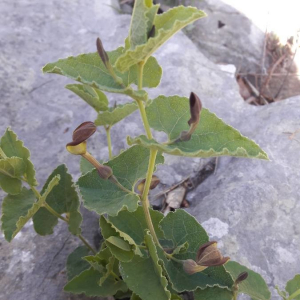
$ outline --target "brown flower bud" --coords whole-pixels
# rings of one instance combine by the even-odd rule
[[[93,122],[87,121],[78,126],[74,131],[72,136],[73,142],[72,142],[67,145],[73,145],[71,146],[77,145],[87,140],[90,136],[94,134],[97,128]]]
[[[206,243],[200,247],[197,253],[197,258],[196,260],[199,265],[206,266],[219,266],[224,264],[231,258],[227,257],[223,257],[223,256],[217,247],[217,242],[213,241]]]
[[[200,113],[202,108],[202,104],[199,97],[195,94],[196,93],[191,92],[189,100],[191,117],[189,121],[188,122],[189,125],[196,123],[198,124],[200,119]]]
[[[217,248],[217,242],[213,241],[212,241],[202,245],[199,249],[197,253],[196,261],[194,261],[190,259],[184,261],[183,266],[184,269],[186,273],[191,274],[205,270],[207,267],[224,265],[230,258],[228,257],[224,257],[221,253]]]
[[[189,100],[190,107],[190,111],[191,117],[188,122],[189,126],[190,124],[190,129],[187,131],[182,131],[180,137],[180,138],[182,141],[186,141],[190,140],[193,133],[195,131],[200,120],[200,113],[202,108],[202,104],[199,98],[195,93],[191,92]]]
[[[86,140],[96,131],[96,127],[93,122],[84,122],[75,129],[72,137],[73,141],[67,144],[66,147],[69,152],[75,155],[82,155],[86,153]]]
[[[195,262],[195,261],[191,259],[188,259],[183,262],[183,268],[186,273],[190,275],[200,272],[206,269],[208,267],[200,266]]]
[[[155,26],[154,24],[148,33],[148,39],[151,38],[155,36]]]
[[[153,175],[151,180],[150,187],[151,191],[153,189],[160,183],[160,179],[155,175]],[[141,193],[143,193],[145,183],[146,179],[142,179],[144,180],[141,180],[137,186],[137,190]]]
[[[240,273],[235,281],[235,285],[237,285],[243,281],[247,279],[248,275],[248,272],[243,272],[241,273]]]
[[[104,49],[102,42],[98,36],[96,43],[98,53],[102,61],[106,67],[107,68],[108,68],[109,58],[105,50]]]

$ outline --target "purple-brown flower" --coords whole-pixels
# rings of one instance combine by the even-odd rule
[[[204,270],[208,267],[215,266],[220,266],[225,264],[230,258],[228,257],[223,257],[223,256],[217,247],[217,242],[213,241],[212,241],[202,245],[197,252],[196,261],[195,261],[191,259],[185,260],[183,264],[183,267],[186,273],[190,274],[190,275]]]

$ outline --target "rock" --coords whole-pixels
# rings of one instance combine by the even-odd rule
[[[257,68],[260,64],[262,57],[262,53],[264,42],[264,31],[255,26],[249,18],[233,7],[219,0],[206,0],[197,2],[197,6],[206,12],[208,17],[195,23],[187,28],[186,33],[195,43],[198,46],[202,53],[214,62],[220,64],[233,64],[243,72],[256,72]]]
[[[272,299],[276,299],[274,289],[275,284],[284,289],[286,282],[299,273],[300,257],[300,229],[299,218],[300,204],[299,200],[300,194],[299,182],[300,170],[299,154],[300,150],[300,143],[289,138],[288,132],[292,133],[300,128],[299,114],[300,108],[299,96],[282,102],[258,108],[255,112],[242,119],[237,127],[260,144],[270,157],[270,162],[265,161],[229,158],[220,158],[216,174],[211,176],[188,197],[192,200],[192,206],[187,210],[199,220],[209,233],[211,238],[218,240],[225,254],[262,274],[274,292]]]
[[[297,246],[296,233],[292,239],[292,228],[297,226],[295,219],[289,220],[287,214],[279,221],[287,227],[289,240],[283,237],[285,229],[280,230],[279,226],[262,231],[267,224],[264,220],[259,224],[254,224],[257,231],[248,230],[246,235],[236,232],[229,236],[235,225],[228,208],[218,211],[220,202],[213,202],[221,198],[223,188],[220,181],[228,182],[230,189],[224,199],[241,197],[244,191],[268,198],[264,201],[263,210],[257,207],[257,200],[253,201],[253,207],[248,203],[249,212],[256,209],[259,216],[276,221],[284,211],[294,214],[292,208],[297,205],[290,182],[296,182],[297,174],[294,170],[299,162],[292,148],[284,149],[286,140],[298,148],[296,141],[290,141],[285,134],[276,135],[280,130],[291,131],[299,129],[295,99],[263,108],[246,105],[239,95],[238,88],[231,71],[223,70],[204,56],[183,33],[179,33],[157,52],[156,57],[165,70],[160,87],[150,92],[152,99],[160,94],[188,96],[192,90],[199,95],[205,106],[246,135],[258,140],[276,163],[221,158],[217,173],[219,186],[213,190],[208,183],[214,186],[215,175],[209,178],[193,195],[191,212],[221,241],[233,259],[246,255],[241,261],[261,268],[263,275],[278,279],[277,284],[284,284],[288,271],[280,273],[287,262],[281,262],[281,256],[286,260],[292,258],[284,253],[293,252],[286,245]],[[66,2],[51,0],[45,4],[35,0],[25,0],[21,3],[13,1],[0,4],[2,15],[0,22],[2,30],[0,35],[5,44],[1,44],[0,90],[1,132],[10,124],[30,149],[41,186],[57,164],[66,163],[75,180],[79,175],[79,158],[69,155],[64,146],[70,141],[72,130],[84,121],[95,119],[96,113],[81,100],[63,87],[72,81],[56,75],[42,75],[40,70],[44,64],[67,56],[96,51],[95,42],[99,35],[106,49],[111,50],[122,44],[127,35],[131,17],[117,14],[117,10],[112,9],[110,0],[90,1],[88,6],[81,0]],[[47,237],[36,236],[32,227],[29,223],[10,245],[1,237],[2,260],[0,264],[2,300],[31,299],[63,300],[85,298],[67,295],[61,290],[66,281],[64,267],[67,255],[80,243],[74,237],[69,235],[64,224],[57,225],[54,235]],[[172,185],[191,173],[200,169],[206,160],[166,156],[167,165],[160,166],[157,173],[163,184]],[[112,128],[112,139],[114,156],[127,146],[124,133],[134,136],[144,133],[138,111]],[[89,150],[100,159],[106,160],[108,155],[104,130],[99,130],[89,142]],[[87,222],[83,234],[92,242],[98,231],[98,218],[85,212]],[[249,239],[256,243],[265,231],[270,234],[269,239],[273,246],[271,250],[261,241],[266,257],[257,253],[252,243],[246,243]],[[210,205],[215,205],[215,209],[203,215],[196,202],[212,193],[218,194],[218,198],[212,197]],[[242,218],[242,203],[230,202],[236,218]],[[122,95],[108,94],[110,101],[122,103],[129,100]],[[270,204],[274,205],[276,199],[282,201],[279,208],[270,212]],[[234,181],[230,183],[227,178],[234,174],[241,180],[241,185]],[[250,190],[246,181],[249,177],[258,188]],[[234,173],[233,165],[245,164],[239,173]],[[280,160],[277,154],[280,149],[286,153]],[[266,256],[275,258],[269,267]],[[252,214],[245,219],[252,223]],[[285,202],[278,196],[286,194]],[[274,172],[279,168],[284,175]],[[288,279],[295,275],[290,271]],[[157,137],[163,138],[162,134],[156,133]],[[245,174],[246,169],[252,175]],[[284,117],[279,114],[286,112]],[[236,193],[230,192],[236,188]]]

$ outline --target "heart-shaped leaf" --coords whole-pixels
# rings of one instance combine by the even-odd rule
[[[43,69],[43,72],[48,73],[54,73],[65,76],[103,91],[118,93],[123,93],[127,94],[129,85],[133,83],[137,85],[138,79],[138,70],[137,66],[133,66],[126,72],[122,74],[116,69],[114,70],[117,76],[121,78],[124,84],[117,83],[108,71],[100,58],[98,53],[90,53],[88,54],[84,54],[74,57],[69,57],[65,59],[61,59],[56,62],[47,64]],[[149,59],[144,68],[143,79],[143,87],[156,87],[160,82],[162,70],[155,58]],[[122,55],[125,49],[121,47],[113,51],[107,52],[111,64],[114,64],[118,57]]]
[[[149,150],[140,146],[135,146],[126,150],[116,157],[105,164],[113,169],[113,174],[124,187],[132,192],[126,192],[109,180],[100,179],[96,169],[82,176],[78,181],[79,188],[83,198],[85,207],[95,211],[99,214],[104,214],[106,213],[112,216],[116,216],[122,208],[127,208],[128,211],[135,211],[138,206],[139,196],[133,192],[135,184],[140,179],[145,177],[148,167],[148,163],[150,154]],[[156,164],[163,163],[163,157],[160,153],[157,157]]]
[[[233,299],[233,295],[232,291],[227,290],[229,289],[223,288],[223,289],[219,287],[215,286],[216,287],[210,287],[203,289],[197,289],[194,293],[194,300],[231,300]]]
[[[41,207],[45,201],[47,197],[53,188],[58,184],[60,179],[59,174],[50,181],[42,196],[41,196],[36,203],[36,195],[32,191],[27,189],[23,187],[20,194],[14,195],[7,195],[4,199],[2,205],[2,215],[1,219],[2,223],[2,230],[4,231],[5,239],[10,242],[18,233],[24,226],[37,212]]]
[[[80,204],[77,192],[73,182],[72,177],[68,172],[66,165],[63,164],[57,167],[52,173],[47,180],[42,190],[42,194],[47,187],[50,181],[55,177],[59,175],[60,177],[60,181],[58,185],[52,189],[47,197],[46,201],[49,206],[60,215],[66,213],[68,218],[69,224],[69,230],[72,234],[76,235],[81,233],[80,225],[82,221],[82,217],[79,210]],[[53,233],[53,229],[58,222],[58,218],[49,212],[46,208],[42,207],[33,217],[34,228],[37,233],[41,235],[48,235]]]
[[[154,37],[149,38],[146,43],[140,44],[143,40],[144,40],[145,24],[141,30],[137,29],[137,33],[142,33],[140,38],[133,44],[139,44],[132,49],[129,49],[117,59],[115,64],[116,68],[123,72],[127,71],[131,66],[135,65],[140,62],[146,60],[164,43],[178,31],[187,25],[195,21],[196,20],[205,16],[205,13],[195,8],[191,7],[178,6],[178,7],[173,8],[162,14],[156,15],[153,24],[155,28],[156,33]],[[144,16],[144,12],[141,11],[139,16],[140,20],[145,20]]]
[[[148,148],[153,148],[166,153],[179,156],[200,157],[233,156],[251,158],[268,159],[267,155],[256,143],[240,134],[237,130],[225,123],[214,114],[207,109],[201,109],[200,122],[191,137],[190,141],[181,141],[171,142],[178,138],[182,132],[189,129],[188,121],[190,118],[190,112],[189,101],[186,97],[172,96],[170,97],[160,96],[153,100],[146,110],[150,125],[153,129],[167,133],[169,140],[167,143],[159,143],[154,140],[148,140],[145,136],[141,136],[134,139],[128,138],[129,145],[138,144]]]
[[[295,277],[287,282],[285,289],[289,294],[290,298],[295,292],[300,291],[300,276],[298,273]],[[300,300],[300,292],[298,295],[290,299]]]
[[[159,223],[165,235],[165,238],[173,241],[175,247],[181,245],[186,241],[189,245],[189,246],[186,252],[182,254],[175,254],[174,257],[179,260],[196,259],[197,252],[200,246],[209,241],[208,235],[203,228],[197,221],[195,218],[183,210],[176,210],[175,212],[171,212]],[[233,281],[230,275],[223,266],[215,267],[210,267],[201,272],[190,275],[184,272],[182,264],[176,261],[167,259],[161,249],[158,249],[159,256],[162,260],[172,286],[177,292],[192,291],[198,288],[205,288],[208,286],[212,286],[217,285],[223,287],[232,287]]]

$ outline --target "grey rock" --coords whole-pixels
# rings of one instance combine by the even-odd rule
[[[253,160],[230,158],[220,158],[216,174],[210,177],[194,191],[190,197],[192,204],[188,210],[200,221],[209,233],[211,238],[219,241],[224,253],[232,258],[262,274],[272,289],[276,285],[284,288],[287,281],[300,271],[300,226],[299,222],[300,198],[299,178],[300,174],[300,162],[299,157],[300,143],[289,138],[288,132],[292,133],[300,128],[299,114],[300,108],[300,96],[282,102],[258,108],[255,112],[245,116],[238,126],[246,135],[254,139],[266,150],[270,157],[270,161]],[[277,299],[274,292],[272,299]]]
[[[196,3],[199,8],[205,11],[208,17],[202,20],[196,22],[187,28],[186,32],[199,48],[203,54],[216,63],[223,64],[233,64],[238,67],[240,71],[247,72],[255,72],[261,61],[264,42],[264,33],[257,27],[243,14],[233,7],[219,0],[204,0]]]

